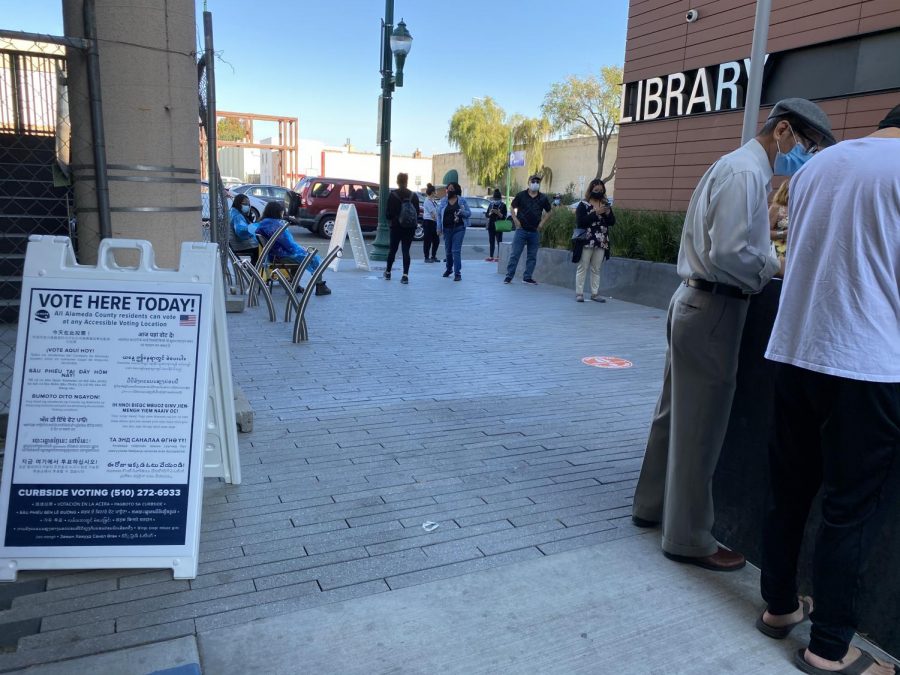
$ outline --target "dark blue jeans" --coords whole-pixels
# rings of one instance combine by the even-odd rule
[[[520,228],[515,231],[509,263],[506,276],[511,278],[514,277],[519,260],[524,248],[527,246],[526,264],[523,279],[527,280],[531,279],[537,260],[537,254],[540,243],[540,233],[536,231],[527,231]]]
[[[456,275],[460,274],[461,268],[461,249],[466,230],[465,225],[444,230],[444,245],[447,258],[446,269],[448,271],[452,270]]]

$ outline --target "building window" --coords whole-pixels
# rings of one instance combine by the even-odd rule
[[[893,30],[772,54],[767,65],[762,100],[763,105],[772,105],[782,98],[795,97],[814,99],[835,98],[900,88],[900,30]]]

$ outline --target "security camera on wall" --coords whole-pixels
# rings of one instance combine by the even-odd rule
[[[685,17],[687,22],[690,23],[696,22],[700,17],[699,11],[692,9],[687,12]]]

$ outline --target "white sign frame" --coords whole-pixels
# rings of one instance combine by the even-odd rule
[[[193,578],[197,575],[204,469],[210,454],[219,456],[223,470],[233,480],[240,480],[236,437],[232,396],[223,401],[222,391],[210,392],[210,386],[231,390],[231,381],[224,317],[213,311],[215,304],[225,304],[216,244],[185,242],[182,246],[179,270],[156,268],[151,242],[139,240],[109,239],[100,242],[97,267],[77,264],[69,238],[63,237],[31,236],[26,256],[14,375],[7,438],[7,449],[0,491],[0,581],[14,581],[19,570],[42,569],[171,568],[175,578]],[[87,484],[73,473],[64,484],[48,478],[45,486],[69,486],[66,499],[75,499],[77,485],[110,487],[110,515],[114,509],[113,498],[134,500],[118,504],[119,514],[135,515],[125,508],[139,504],[141,481],[172,484],[173,490],[146,490],[155,494],[145,499],[174,499],[175,488],[187,488],[187,499],[167,502],[175,512],[176,519],[165,520],[161,517],[152,525],[177,523],[184,537],[179,543],[147,544],[126,543],[90,545],[33,544],[7,546],[9,522],[17,522],[21,513],[11,518],[10,500],[18,465],[24,477],[30,470],[17,460],[22,420],[33,419],[34,411],[22,400],[25,381],[25,364],[29,357],[29,325],[40,320],[31,300],[40,296],[41,289],[68,289],[72,296],[97,293],[123,297],[127,294],[148,296],[197,296],[197,315],[180,315],[179,326],[196,327],[196,333],[178,333],[180,343],[187,339],[190,344],[181,348],[197,355],[193,365],[193,382],[185,382],[188,392],[181,397],[190,401],[190,429],[185,462],[188,475],[174,471],[171,477],[130,478],[127,482],[120,478],[122,494],[112,495],[117,484],[109,471],[102,485],[96,476]],[[115,261],[115,251],[138,252],[140,259],[137,267],[121,267]],[[104,425],[96,440],[113,433],[142,433],[140,429],[130,432],[121,430],[128,426]],[[209,431],[223,429],[221,444],[208,443]],[[115,335],[111,326],[85,335]],[[206,412],[209,406],[217,411],[211,428]],[[54,450],[44,450],[39,442],[30,447],[51,456]],[[78,515],[85,516],[89,501],[73,506],[85,507]],[[146,515],[154,513],[152,504],[145,501]],[[82,530],[88,533],[95,520],[88,520]],[[67,344],[86,344],[86,339],[76,338]],[[173,462],[184,455],[184,449],[173,454]],[[87,423],[79,433],[90,436]],[[35,380],[28,383],[29,391],[36,389]],[[219,361],[215,369],[211,360],[214,354]],[[90,386],[79,385],[79,390],[88,391]],[[182,415],[181,429],[188,427]],[[97,509],[105,505],[96,503],[90,506]],[[173,436],[180,427],[173,424]],[[23,445],[29,435],[22,433]],[[28,525],[28,517],[20,520]],[[234,435],[227,433],[229,425]],[[51,502],[41,506],[56,506]]]
[[[367,250],[360,225],[357,211],[354,204],[341,204],[336,215],[334,228],[329,247],[329,252],[337,247],[343,248],[347,237],[349,237],[352,251],[357,269],[362,269],[370,272],[370,263]],[[329,267],[332,271],[338,272],[342,253],[332,261]]]

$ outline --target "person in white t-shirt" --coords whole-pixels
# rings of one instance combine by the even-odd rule
[[[886,484],[891,467],[900,461],[900,108],[896,106],[869,137],[842,142],[818,154],[791,178],[786,272],[778,313],[765,356],[776,363],[775,437],[769,452],[771,491],[764,527],[761,590],[768,607],[756,625],[770,637],[783,637],[804,618],[810,607],[797,599],[797,563],[807,517],[815,495],[823,485],[822,525],[816,537],[813,570],[815,604],[809,646],[795,654],[797,668],[812,673],[829,671],[887,675],[898,672],[893,665],[882,663],[849,644],[856,628],[858,587],[865,561],[874,548],[886,506],[899,498]]]

